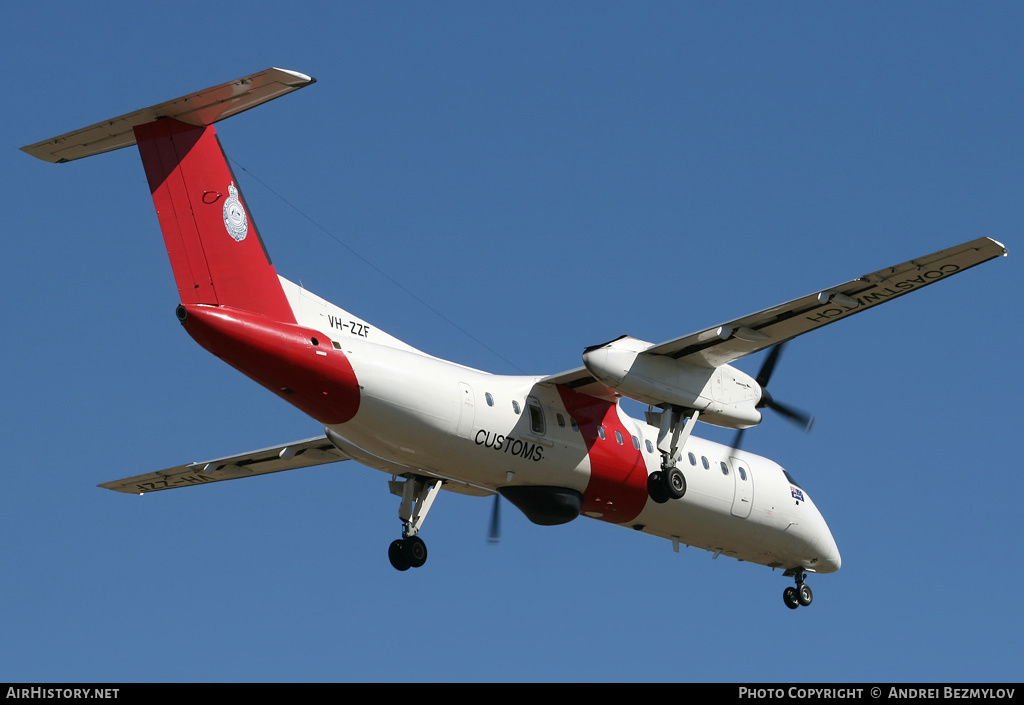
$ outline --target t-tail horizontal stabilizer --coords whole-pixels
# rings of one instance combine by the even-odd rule
[[[271,68],[248,76],[86,127],[22,148],[27,154],[52,163],[62,163],[130,146],[136,144],[134,127],[168,117],[193,126],[208,126],[268,101],[314,83],[315,79],[297,72]]]

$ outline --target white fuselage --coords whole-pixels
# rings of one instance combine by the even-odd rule
[[[350,362],[359,384],[359,410],[351,420],[330,427],[347,442],[346,452],[365,464],[396,475],[412,473],[445,479],[445,489],[481,495],[508,486],[554,486],[579,491],[585,498],[582,514],[744,561],[784,568],[800,567],[816,572],[833,572],[840,567],[840,554],[828,527],[809,496],[793,483],[775,461],[692,436],[682,449],[678,463],[685,473],[687,488],[684,498],[660,504],[647,500],[646,477],[660,468],[661,456],[656,447],[658,429],[627,415],[619,405],[539,383],[541,376],[506,376],[489,374],[426,355],[284,280],[294,309],[305,314],[303,324],[323,330]]]

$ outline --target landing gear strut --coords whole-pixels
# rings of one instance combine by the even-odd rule
[[[414,475],[406,475],[404,480],[396,479],[388,483],[392,493],[403,498],[399,511],[399,516],[403,523],[402,538],[394,541],[390,544],[388,552],[389,561],[396,570],[402,571],[423,566],[427,558],[427,550],[425,542],[417,535],[441,485],[441,480]]]
[[[671,406],[660,413],[658,448],[661,454],[661,469],[649,475],[647,487],[650,498],[657,503],[664,503],[671,499],[678,499],[684,496],[686,491],[686,482],[684,474],[676,466],[679,449],[684,445],[690,434],[699,415],[697,410],[685,410],[675,406]]]
[[[804,581],[807,576],[802,570],[796,570],[795,572],[787,571],[786,575],[792,575],[795,579],[796,585],[788,587],[784,590],[783,596],[784,602],[788,608],[795,609],[800,606],[809,606],[813,600],[813,594],[810,588]]]

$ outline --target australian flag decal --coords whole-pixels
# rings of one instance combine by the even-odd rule
[[[791,494],[793,498],[799,501],[804,501],[804,497],[802,491],[798,488],[791,486]]]

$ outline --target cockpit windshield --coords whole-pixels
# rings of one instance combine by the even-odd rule
[[[783,468],[783,472],[789,483],[798,488],[802,489],[801,485],[789,474],[790,473]]]

